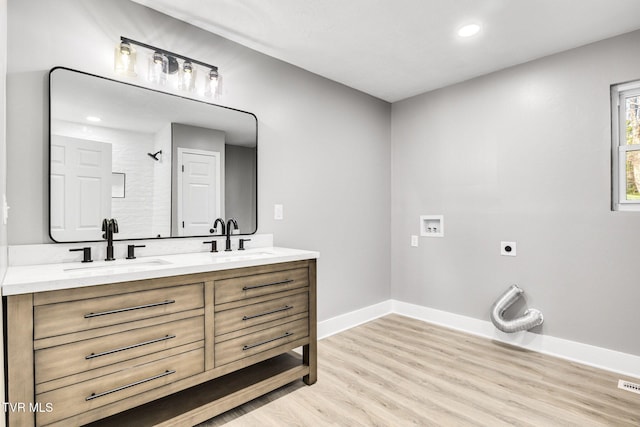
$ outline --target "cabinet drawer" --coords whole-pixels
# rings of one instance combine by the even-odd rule
[[[70,302],[53,304],[34,307],[34,337],[37,339],[123,323],[203,307],[204,303],[203,283],[180,286],[121,294]]]
[[[305,267],[299,269],[285,270],[272,273],[266,273],[220,280],[215,282],[215,301],[216,305],[228,302],[261,296],[308,286],[308,271]]]
[[[309,331],[308,326],[308,318],[295,321],[276,326],[257,332],[219,343],[215,344],[215,365],[218,367],[253,355],[270,349],[283,346],[283,352],[291,349],[286,347],[289,343],[308,336]]]
[[[308,291],[302,293],[274,299],[267,301],[240,307],[215,313],[215,335],[219,336],[227,333],[280,319],[285,323],[287,319],[294,315],[308,311]]]
[[[204,318],[200,316],[182,320],[160,324],[149,327],[131,330],[113,335],[104,336],[35,351],[35,374],[36,384],[120,362],[128,360],[197,341],[204,341]]]
[[[204,371],[204,349],[198,349],[115,373],[73,385],[37,395],[36,400],[40,402],[53,404],[53,412],[41,412],[36,415],[37,425],[46,425],[102,406],[128,398],[193,375]],[[119,410],[129,409],[130,404],[125,400],[120,402],[122,406]]]

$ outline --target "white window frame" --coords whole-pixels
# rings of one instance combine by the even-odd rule
[[[626,111],[620,111],[625,108],[624,98],[631,96],[640,96],[640,80],[611,86],[612,135],[612,150],[611,154],[612,164],[612,210],[617,211],[636,211],[640,212],[640,200],[626,200],[626,153],[632,151],[640,151],[640,143],[636,146],[632,145],[626,145]]]

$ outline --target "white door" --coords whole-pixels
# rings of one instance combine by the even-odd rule
[[[221,186],[220,153],[218,152],[178,148],[178,161],[181,168],[178,175],[178,235],[183,236],[208,235],[216,218],[221,217]]]
[[[50,223],[51,237],[57,241],[75,241],[98,240],[102,238],[102,220],[111,216],[111,201],[112,155],[111,144],[68,137],[52,135],[51,147],[50,210]]]

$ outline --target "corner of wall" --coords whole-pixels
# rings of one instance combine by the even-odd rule
[[[7,27],[7,0],[0,0],[0,198],[4,199],[6,192],[6,97]],[[0,219],[0,284],[4,279],[8,262],[7,235],[7,228]],[[0,367],[4,367],[4,334],[0,343]],[[0,331],[4,330],[3,321],[3,307],[0,303]],[[4,385],[0,390],[0,402],[6,402]],[[0,374],[3,385],[5,382],[4,369],[0,368]],[[6,423],[4,416],[0,418],[0,427],[4,427]]]

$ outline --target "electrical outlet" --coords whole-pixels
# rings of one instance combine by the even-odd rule
[[[419,245],[418,236],[416,235],[411,235],[411,246],[414,247],[418,247]]]
[[[500,244],[500,254],[503,256],[513,256],[515,257],[517,253],[516,248],[516,242],[511,242],[501,241]]]

